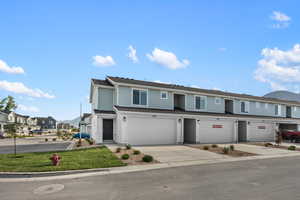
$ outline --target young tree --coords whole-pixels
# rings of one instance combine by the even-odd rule
[[[10,123],[6,125],[4,126],[6,127],[4,127],[7,133],[13,137],[14,139],[14,153],[16,157],[17,149],[16,144],[16,140],[17,124],[15,123]]]
[[[16,103],[14,99],[14,97],[10,96],[9,96],[1,100],[0,101],[0,111],[9,112],[10,112],[16,109],[17,107]]]

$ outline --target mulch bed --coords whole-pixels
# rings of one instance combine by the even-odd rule
[[[256,154],[250,153],[242,151],[236,150],[231,151],[230,149],[228,154],[225,154],[223,151],[223,147],[213,147],[210,145],[208,150],[205,150],[204,147],[209,145],[205,145],[195,146],[194,145],[191,147],[203,150],[212,152],[224,155],[226,155],[234,157],[238,157],[253,156],[258,155]]]
[[[136,155],[133,154],[134,150],[135,149],[124,149],[122,148],[120,152],[113,152],[118,158],[128,165],[139,165],[150,164],[159,163],[158,161],[153,158],[153,161],[151,162],[144,162],[142,159],[145,154],[144,155],[141,151],[140,154]],[[129,159],[125,160],[120,157],[124,154],[128,154],[129,155]]]
[[[285,146],[279,145],[275,144],[277,145],[274,145],[271,143],[253,142],[249,143],[248,144],[259,146],[266,147],[281,149],[288,150],[290,149],[288,149],[289,146]],[[289,151],[300,151],[300,150],[297,146],[296,149],[297,150],[291,150]],[[290,146],[294,146],[296,145],[291,144]]]

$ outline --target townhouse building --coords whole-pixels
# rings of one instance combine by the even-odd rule
[[[224,143],[258,141],[273,141],[275,137],[275,132],[284,129],[297,130],[300,123],[300,102],[294,101],[289,101],[263,97],[212,90],[202,89],[171,84],[160,83],[117,77],[108,76],[105,80],[91,79],[90,100],[92,109],[90,118],[91,122],[91,134],[97,143],[110,142],[114,142],[123,144],[142,145],[172,144],[193,143]]]

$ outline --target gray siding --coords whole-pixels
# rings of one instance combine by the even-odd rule
[[[131,106],[131,93],[132,89],[129,87],[119,86],[119,98],[118,96],[119,100],[119,105],[122,106]]]
[[[206,110],[203,110],[203,112],[209,112],[220,113],[224,113],[225,111],[225,107],[224,102],[225,102],[223,98],[219,98],[221,99],[221,103],[220,104],[216,104],[215,101],[215,97],[207,96],[207,106]],[[191,111],[198,111],[196,110],[195,109],[195,96],[190,94],[185,97],[187,98],[186,105],[186,110]],[[199,112],[201,112],[200,110]]]
[[[98,88],[98,107],[97,109],[101,110],[105,110],[109,111],[113,110],[113,99],[114,89],[102,88]]]
[[[148,100],[149,100],[148,104],[150,108],[168,109],[173,109],[174,105],[173,98],[173,94],[170,92],[168,92],[168,99],[161,99],[161,90],[155,90],[149,89],[148,92]]]
[[[254,115],[258,115],[278,117],[276,115],[275,114],[275,105],[277,104],[272,104],[268,103],[267,109],[265,106],[265,103],[260,103],[259,105],[261,106],[257,107],[256,106],[256,102],[252,101],[249,101],[249,112],[247,113],[242,113],[241,110],[241,101],[243,100],[239,100],[235,99],[234,102],[234,113],[237,114]],[[286,115],[286,107],[285,105],[281,105],[281,115],[279,117],[285,117]]]
[[[296,107],[296,111],[295,112],[294,107],[292,107],[292,117],[295,118],[300,118],[300,107]]]

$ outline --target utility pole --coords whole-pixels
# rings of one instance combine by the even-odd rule
[[[80,139],[81,141],[81,129],[80,131],[81,126],[82,112],[82,103],[80,103],[80,116],[79,127]]]

